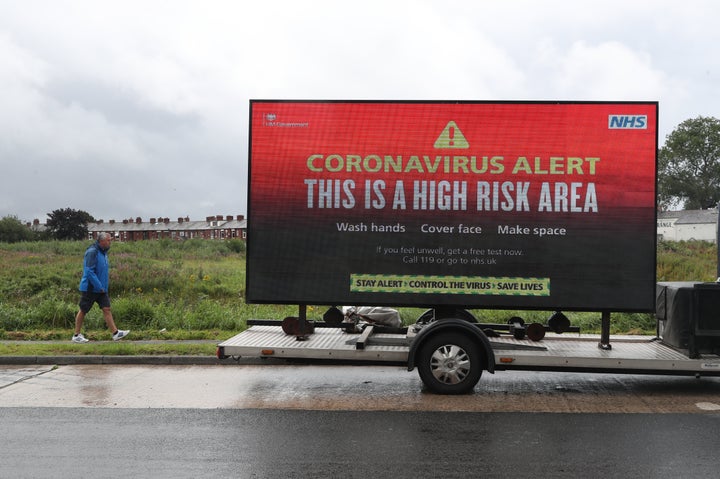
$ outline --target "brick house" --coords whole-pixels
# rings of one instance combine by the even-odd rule
[[[166,239],[181,240],[196,238],[211,240],[240,239],[246,240],[247,222],[243,215],[231,216],[216,215],[207,217],[204,221],[192,221],[187,217],[179,217],[176,221],[172,221],[168,218],[151,218],[147,221],[143,221],[140,217],[133,219],[127,219],[120,222],[113,220],[106,222],[102,219],[88,225],[89,238],[96,239],[98,234],[102,232],[110,233],[118,241],[132,241]]]

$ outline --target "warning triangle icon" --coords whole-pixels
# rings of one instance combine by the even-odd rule
[[[449,121],[437,139],[434,144],[434,148],[448,148],[465,149],[469,148],[469,144],[460,130],[454,121]]]

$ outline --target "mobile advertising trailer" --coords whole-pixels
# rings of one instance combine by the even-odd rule
[[[271,357],[400,363],[417,370],[428,389],[440,393],[463,393],[473,390],[483,371],[526,369],[709,375],[720,373],[720,359],[713,334],[720,331],[720,320],[708,319],[720,310],[715,284],[656,284],[656,168],[658,103],[654,102],[577,102],[349,101],[251,100],[250,113],[246,302],[298,305],[298,315],[281,320],[249,320],[247,330],[218,345],[218,357]],[[610,344],[610,325],[612,312],[658,312],[658,337],[615,338]],[[384,307],[412,307],[424,310],[410,326],[382,324],[367,314],[354,314],[350,324],[340,305],[361,313]],[[527,324],[517,315],[503,325],[483,322],[483,309],[552,311],[547,324]],[[598,338],[579,335],[563,311],[592,311],[601,315],[602,331]],[[309,318],[307,305],[328,305],[321,318]],[[697,324],[703,324],[702,340],[684,344],[685,337],[697,337]],[[674,332],[666,341],[661,333]]]

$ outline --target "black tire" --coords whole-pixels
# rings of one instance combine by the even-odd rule
[[[447,309],[443,310],[437,309],[428,309],[417,319],[416,323],[421,324],[426,324],[438,320],[453,318],[461,319],[473,323],[478,323],[477,319],[468,311],[464,309],[453,309],[449,310]]]
[[[421,324],[426,324],[431,322],[435,320],[435,313],[434,309],[428,309],[417,319],[416,323]]]
[[[431,391],[438,394],[465,394],[473,391],[482,374],[484,367],[484,362],[481,355],[481,349],[473,339],[457,331],[439,332],[436,336],[428,338],[418,351],[416,363],[420,377],[426,387]]]

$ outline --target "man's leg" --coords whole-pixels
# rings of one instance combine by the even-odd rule
[[[112,339],[115,341],[125,338],[129,334],[130,330],[119,330],[116,326],[112,314],[110,307],[103,307],[102,309],[105,320],[108,327],[112,333]]]
[[[105,321],[107,326],[110,330],[114,334],[118,329],[115,324],[112,313],[110,307],[103,307],[102,310]]]
[[[76,335],[80,334],[86,313],[81,310],[83,309],[80,309],[77,314],[75,320],[75,335]]]

